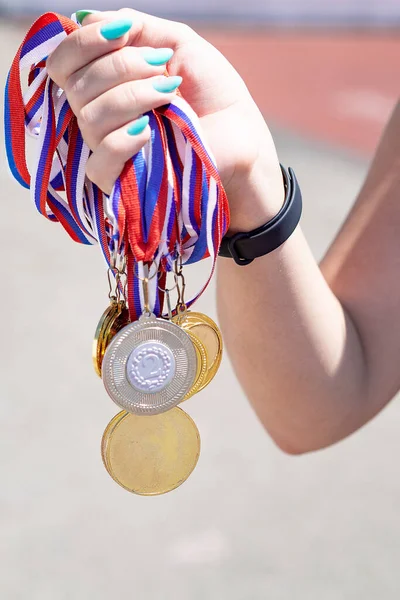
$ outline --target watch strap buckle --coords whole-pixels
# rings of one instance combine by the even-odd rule
[[[229,238],[228,243],[228,248],[231,256],[238,265],[245,266],[251,263],[254,259],[247,259],[239,255],[235,245],[237,241],[244,239],[249,237],[248,233],[244,232],[238,232]]]

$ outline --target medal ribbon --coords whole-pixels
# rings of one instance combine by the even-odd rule
[[[7,157],[11,172],[18,182],[31,191],[31,197],[38,211],[49,220],[60,222],[72,239],[83,244],[99,243],[107,266],[113,266],[117,256],[127,259],[128,301],[131,319],[136,320],[146,308],[142,280],[148,274],[148,308],[158,316],[162,313],[163,294],[158,275],[172,270],[177,258],[183,265],[194,263],[210,256],[212,265],[210,275],[197,294],[186,305],[192,305],[207,286],[213,274],[220,244],[229,224],[229,207],[213,156],[202,135],[198,117],[178,92],[172,103],[148,113],[150,120],[151,138],[144,148],[127,162],[110,195],[105,194],[85,176],[86,164],[91,152],[84,141],[64,91],[49,78],[46,67],[46,59],[64,39],[79,27],[75,15],[70,19],[54,13],[47,13],[38,19],[29,30],[14,59],[7,79],[4,113]],[[37,139],[37,152],[32,174],[28,169],[26,155],[26,134]],[[29,69],[28,90],[23,94],[22,71]]]

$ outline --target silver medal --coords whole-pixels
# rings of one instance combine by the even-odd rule
[[[102,364],[102,378],[108,394],[117,405],[127,411],[139,415],[153,415],[165,412],[179,404],[194,384],[197,368],[197,359],[194,347],[189,335],[179,326],[171,322],[156,318],[155,315],[143,315],[136,321],[123,328],[114,338],[107,349]]]

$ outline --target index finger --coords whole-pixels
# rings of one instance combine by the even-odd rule
[[[128,33],[132,27],[132,20],[127,16],[119,16],[119,18],[106,18],[78,29],[65,38],[59,46],[51,53],[46,62],[47,71],[51,79],[62,89],[71,75],[96,59],[118,49],[126,45],[129,39]]]

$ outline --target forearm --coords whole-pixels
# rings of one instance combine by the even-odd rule
[[[400,335],[398,314],[400,303],[400,287],[398,283],[400,214],[398,208],[400,181],[400,102],[395,109],[382,137],[367,178],[354,207],[320,267],[316,263],[299,227],[286,243],[270,254],[242,268],[229,259],[219,259],[218,296],[219,316],[228,351],[241,384],[265,427],[284,450],[296,453],[324,447],[345,437],[363,425],[383,408],[400,388],[400,377],[397,358],[400,354]],[[281,202],[273,187],[268,189],[268,178],[263,182],[262,169],[249,178],[250,198],[246,197],[260,220],[263,214],[265,223],[279,209]],[[234,202],[236,231],[241,218],[239,197]]]
[[[264,425],[279,446],[287,452],[302,452],[328,445],[347,435],[360,426],[360,406],[363,401],[365,378],[365,367],[359,339],[353,324],[326,283],[299,228],[291,238],[277,250],[245,267],[237,266],[232,260],[220,259],[218,274],[218,301],[219,317],[227,349],[240,382]]]

